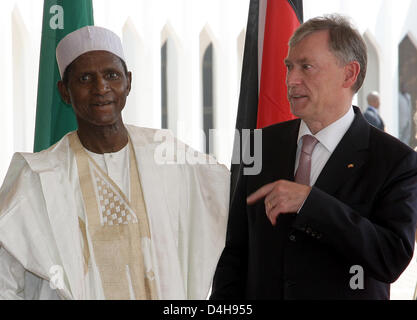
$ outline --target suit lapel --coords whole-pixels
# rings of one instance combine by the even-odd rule
[[[289,137],[292,137],[290,141],[286,140],[282,145],[283,150],[280,152],[285,152],[285,154],[289,154],[291,156],[283,158],[284,162],[282,164],[282,173],[287,175],[283,178],[290,181],[294,181],[295,177],[294,178],[295,165],[297,146],[297,141],[300,124],[301,120],[297,119],[294,124],[289,130]]]
[[[264,144],[264,152],[268,153],[264,158],[265,167],[263,171],[264,172],[263,176],[273,178],[271,182],[279,179],[283,179],[291,181],[294,181],[294,175],[295,161],[297,146],[297,140],[299,128],[301,122],[299,119],[286,123],[288,127],[283,130],[279,130],[278,132],[274,132],[266,137],[266,139],[271,139]],[[287,155],[289,156],[282,156]]]
[[[315,184],[315,186],[329,194],[334,194],[344,183],[348,179],[355,174],[366,161],[368,157],[369,136],[370,128],[366,121],[363,117],[358,108],[354,107],[355,115],[354,121],[332,154],[319,176]]]

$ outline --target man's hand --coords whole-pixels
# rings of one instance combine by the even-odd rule
[[[311,190],[310,186],[299,184],[285,180],[278,180],[278,181],[265,185],[252,194],[247,199],[247,204],[251,205],[264,198],[267,217],[275,227],[277,216],[282,213],[293,213],[298,211],[308,196]]]

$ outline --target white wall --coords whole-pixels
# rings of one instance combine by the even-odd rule
[[[0,19],[1,23],[0,34],[0,40],[2,44],[2,50],[0,50],[0,67],[2,74],[0,81],[0,94],[2,101],[0,108],[0,143],[1,147],[0,160],[0,182],[4,177],[14,151],[31,151],[33,147],[38,69],[40,44],[40,33],[42,22],[42,1],[20,0],[18,1],[3,1],[0,5]]]

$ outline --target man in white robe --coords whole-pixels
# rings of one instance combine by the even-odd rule
[[[229,198],[229,171],[210,157],[196,152],[173,137],[166,131],[126,126],[122,123],[121,113],[130,90],[131,73],[126,71],[120,39],[110,31],[99,27],[84,27],[67,36],[57,47],[57,59],[63,81],[58,84],[63,100],[73,105],[79,127],[77,131],[70,133],[49,149],[38,153],[15,153],[0,192],[0,299],[203,299],[207,297],[217,261],[224,246]]]

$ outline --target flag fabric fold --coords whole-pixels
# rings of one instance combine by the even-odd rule
[[[300,24],[298,16],[302,16],[298,9],[301,7],[301,1],[275,0],[268,0],[265,21],[263,48],[263,53],[261,67],[260,89],[257,122],[257,128],[262,128],[280,122],[290,120],[296,118],[291,114],[289,103],[287,99],[287,90],[285,82],[286,72],[286,68],[284,62],[288,52],[288,41],[294,32]]]
[[[277,123],[293,119],[287,97],[287,91],[285,82],[286,72],[284,60],[288,52],[288,41],[293,33],[303,20],[303,9],[302,0],[250,0],[243,62],[240,92],[236,125],[236,129],[241,133],[243,129],[251,129],[262,128]],[[235,187],[243,169],[243,162],[232,161],[231,172],[231,199],[233,198]],[[233,156],[247,143],[241,140],[242,134],[235,139]]]
[[[58,141],[67,133],[76,129],[77,125],[75,115],[71,106],[64,103],[59,94],[57,87],[57,83],[60,79],[59,72],[55,56],[55,49],[60,40],[69,33],[87,25],[94,25],[92,0],[44,0],[42,32],[38,82],[38,90],[35,131],[34,152],[44,150]]]

